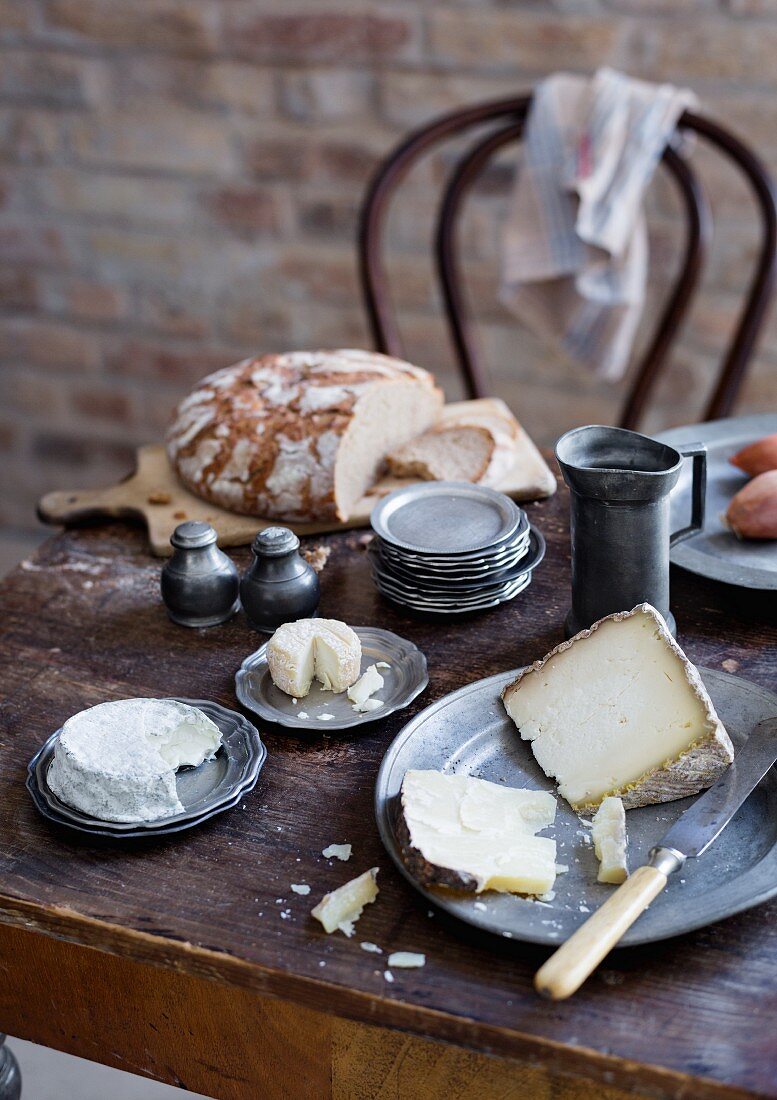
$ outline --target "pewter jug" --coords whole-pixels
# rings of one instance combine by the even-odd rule
[[[254,560],[242,577],[240,584],[241,602],[251,625],[257,630],[271,632],[283,623],[315,615],[320,597],[320,587],[318,577],[313,569],[298,553],[300,541],[288,528],[275,526],[264,529],[256,536],[252,545]]]
[[[231,559],[217,547],[217,533],[211,525],[202,521],[187,521],[177,526],[170,540],[175,552],[163,567],[161,577],[161,593],[170,618],[177,624],[192,627],[206,627],[219,624],[230,618],[239,608],[238,592],[239,579],[237,570]]]
[[[594,425],[574,429],[557,440],[556,455],[565,481],[571,492],[572,608],[565,624],[568,638],[608,614],[629,609],[644,601],[653,605],[666,620],[672,634],[677,630],[669,605],[669,547],[699,531],[703,527],[706,485],[706,448],[694,443],[677,449],[633,431]],[[670,493],[680,476],[684,458],[693,458],[692,512],[688,526],[670,533]]]

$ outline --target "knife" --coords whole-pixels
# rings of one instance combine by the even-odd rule
[[[721,779],[686,810],[649,854],[648,863],[639,867],[585,923],[548,959],[535,976],[535,989],[542,995],[554,1000],[564,999],[574,993],[667,884],[668,876],[682,867],[686,859],[699,857],[709,848],[777,759],[777,717],[762,722],[755,728]]]

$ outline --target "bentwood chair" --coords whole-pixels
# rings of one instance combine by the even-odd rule
[[[438,210],[435,239],[436,269],[455,354],[470,398],[488,395],[487,371],[479,356],[465,297],[462,266],[457,248],[456,229],[465,198],[493,157],[509,143],[521,140],[532,96],[525,95],[466,108],[441,117],[413,133],[395,148],[378,169],[367,190],[361,210],[359,230],[360,276],[371,330],[377,351],[402,356],[402,343],[392,303],[383,253],[385,217],[401,181],[418,160],[443,142],[484,126],[491,127],[459,160],[448,178]],[[735,164],[747,180],[761,223],[761,239],[755,267],[732,337],[721,362],[716,384],[703,416],[707,420],[730,414],[763,326],[774,282],[777,211],[773,181],[758,157],[735,136],[711,120],[686,111],[679,121],[678,129],[695,133]],[[620,421],[622,427],[636,428],[680,328],[700,280],[711,236],[712,220],[709,205],[692,165],[673,147],[667,146],[662,161],[679,191],[687,225],[683,260],[646,351],[633,376]]]

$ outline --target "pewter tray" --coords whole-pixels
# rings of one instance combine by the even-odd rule
[[[777,413],[768,413],[715,421],[673,429],[656,435],[655,439],[673,446],[695,442],[703,443],[707,449],[707,484],[705,525],[701,532],[678,544],[671,552],[671,561],[689,571],[711,579],[752,589],[777,590],[777,540],[740,540],[724,525],[722,518],[732,498],[751,479],[728,462],[731,456],[748,444],[777,431]],[[691,507],[691,463],[687,462],[671,498],[671,521],[673,530],[687,525]]]
[[[176,785],[179,798],[184,806],[184,813],[147,822],[112,822],[90,817],[60,801],[48,787],[47,774],[61,729],[48,738],[28,764],[27,787],[39,811],[50,820],[74,829],[99,835],[124,838],[147,836],[184,830],[234,806],[255,786],[267,753],[256,729],[244,716],[210,701],[185,699],[177,699],[201,710],[218,725],[223,737],[222,745],[213,760],[205,762],[197,768],[181,768],[176,775]]]
[[[292,728],[322,733],[350,728],[379,720],[408,705],[428,684],[426,657],[413,643],[389,631],[371,627],[353,627],[362,644],[362,674],[369,665],[384,661],[391,667],[379,670],[385,681],[382,689],[374,694],[385,703],[380,709],[368,712],[355,712],[346,694],[325,691],[315,680],[308,695],[296,701],[275,686],[270,675],[266,657],[267,643],[244,660],[236,675],[236,694],[241,704],[268,721]],[[333,714],[335,718],[326,721],[319,719],[320,714]],[[306,714],[306,718],[299,718],[299,712]]]
[[[589,833],[572,809],[559,796],[555,826],[540,833],[558,840],[557,862],[569,866],[569,872],[557,875],[554,900],[547,904],[523,897],[486,892],[479,896],[422,887],[404,866],[395,829],[397,802],[403,775],[410,768],[428,768],[472,775],[511,786],[556,791],[555,784],[546,777],[503,707],[499,692],[517,676],[517,669],[473,683],[449,695],[419,713],[398,734],[385,755],[376,781],[375,806],[378,828],[387,851],[403,875],[428,902],[478,929],[503,937],[553,946],[562,942],[610,896],[614,887],[596,883],[598,866]],[[667,887],[620,941],[625,946],[650,942],[685,933],[761,903],[777,893],[777,766],[765,777],[712,847],[700,859],[689,859],[681,871],[671,876]],[[751,683],[716,670],[698,670],[735,745],[740,746],[759,721],[777,716],[777,696]],[[628,811],[629,865],[632,870],[647,860],[648,852],[692,802],[692,798]]]

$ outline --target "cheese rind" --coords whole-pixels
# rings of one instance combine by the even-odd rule
[[[314,679],[318,680],[324,689],[339,692],[345,691],[358,679],[361,665],[361,645],[358,635],[343,622],[331,619],[308,619],[284,624],[276,630],[267,646],[266,654],[271,677],[275,686],[296,699],[307,697]]]
[[[354,934],[354,925],[361,915],[365,905],[375,901],[379,892],[376,881],[379,868],[373,867],[361,875],[326,895],[311,912],[312,916],[321,922],[326,932],[331,933],[339,929],[349,938]]]
[[[661,615],[647,603],[606,618],[560,645],[521,673],[502,693],[505,708],[518,727],[522,738],[531,742],[534,755],[546,774],[558,780],[560,794],[577,810],[594,810],[607,795],[620,795],[626,809],[686,797],[712,785],[734,758],[732,745],[698,673],[669,632]]]
[[[546,792],[508,788],[469,776],[450,775],[430,770],[409,770],[404,777],[401,792],[402,815],[399,829],[405,863],[424,885],[441,885],[476,893],[486,890],[531,894],[543,893],[552,887],[555,879],[556,841],[533,834],[552,824],[555,817],[556,799]]]
[[[604,883],[622,883],[628,877],[626,816],[621,798],[609,796],[603,800],[592,821],[592,837],[596,856],[600,863],[597,881]]]
[[[154,820],[183,812],[184,808],[177,796],[175,770],[182,765],[198,766],[215,755],[223,739],[219,727],[199,709],[175,700],[151,699],[128,699],[103,703],[72,716],[64,725],[57,743],[47,777],[50,788],[60,800],[88,815],[106,821],[128,822]]]

